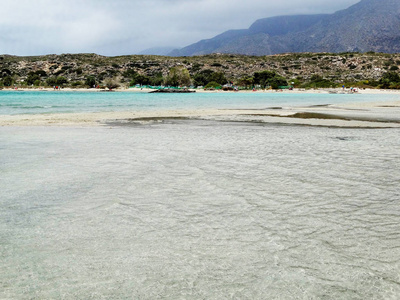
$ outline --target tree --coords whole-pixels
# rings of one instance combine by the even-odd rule
[[[266,70],[266,71],[259,72],[255,72],[253,78],[254,78],[253,83],[261,85],[262,88],[264,88],[268,85],[270,85],[269,82],[270,80],[276,76],[277,76],[277,73],[274,71],[270,71]]]
[[[2,77],[11,76],[12,74],[11,70],[10,70],[6,68],[2,69],[0,73],[0,77]]]
[[[47,73],[43,70],[39,70],[34,73],[38,75],[41,77],[47,77]]]
[[[191,78],[188,70],[185,68],[181,66],[177,66],[170,69],[169,74],[166,80],[166,85],[178,87],[176,86],[187,86],[191,84]]]
[[[164,78],[161,72],[160,72],[150,77],[150,84],[153,86],[159,86],[163,84],[164,80]]]
[[[280,86],[287,86],[287,80],[283,77],[279,75],[274,71],[270,71],[266,70],[267,71],[258,72],[254,73],[254,84],[260,84],[262,88],[265,88],[266,86],[270,86],[275,89],[276,89]]]
[[[207,77],[206,76],[206,75],[199,73],[195,75],[193,79],[193,82],[195,86],[204,86],[209,82]]]
[[[224,74],[225,73],[219,72],[215,72],[211,75],[210,80],[218,83],[222,85],[227,83],[227,80]]]
[[[207,89],[211,89],[209,88],[216,89],[214,88],[219,89],[223,88],[222,87],[220,84],[214,81],[212,82],[210,82],[203,88]]]
[[[130,81],[130,86],[132,86],[138,84],[142,85],[146,85],[150,83],[150,78],[148,76],[136,73],[133,78],[131,82]]]
[[[137,74],[137,72],[133,69],[129,69],[125,71],[122,75],[126,78],[131,78],[131,79],[135,77]]]
[[[56,84],[56,77],[48,77],[46,81],[47,85],[51,86],[55,86]]]
[[[90,87],[91,88],[96,86],[96,80],[94,76],[87,76],[85,80],[85,85]]]
[[[6,87],[12,86],[13,82],[13,78],[11,76],[7,76],[3,78],[3,82],[4,86],[8,86]]]
[[[252,86],[254,81],[254,78],[249,76],[244,76],[239,79],[238,84],[241,86],[245,86],[247,88],[250,86]]]
[[[221,85],[227,83],[227,80],[224,73],[220,72],[214,72],[213,70],[207,69],[195,74],[194,79],[194,85],[197,86],[204,86],[213,81],[218,83]]]
[[[106,81],[106,87],[110,90],[117,88],[120,86],[117,82],[110,78],[109,77]]]
[[[306,83],[305,87],[320,88],[327,88],[331,87],[335,85],[335,83],[329,80],[324,78],[321,75],[315,74],[311,76],[309,83]]]
[[[27,84],[30,85],[34,84],[35,81],[38,80],[40,81],[40,76],[37,74],[32,72],[30,73],[29,73],[27,78],[26,81]]]
[[[67,78],[63,77],[64,76],[60,76],[58,77],[57,77],[56,81],[57,85],[62,85],[68,82]]]
[[[277,75],[265,82],[268,82],[268,86],[269,84],[273,89],[277,89],[282,86],[286,86],[288,85],[287,81],[284,77]]]
[[[396,88],[400,83],[400,77],[398,73],[394,72],[386,72],[382,77],[379,82],[381,87],[384,88]]]

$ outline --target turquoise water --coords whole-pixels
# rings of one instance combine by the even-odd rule
[[[150,126],[86,127],[81,128],[53,127],[0,127],[0,299],[261,299],[400,299],[400,216],[399,201],[400,163],[400,135],[397,129],[350,129],[188,120],[174,122],[156,123]]]
[[[307,94],[271,93],[204,93],[182,94],[152,94],[136,92],[114,92],[110,93],[94,92],[76,92],[22,91],[0,91],[0,115],[31,114],[64,113],[139,110],[182,109],[232,108],[265,108],[279,106],[299,106],[333,104],[364,101],[369,102],[383,100],[392,100],[399,99],[392,95],[383,95],[378,97],[374,95]]]
[[[378,129],[293,126],[264,123],[177,119],[148,124],[69,127],[45,126],[0,126],[0,299],[360,299],[400,299],[400,150],[399,128]],[[0,115],[65,112],[217,108],[259,108],[399,100],[393,96],[268,93],[233,93],[171,95],[138,93],[40,92],[0,91]]]

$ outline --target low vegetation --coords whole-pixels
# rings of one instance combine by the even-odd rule
[[[94,54],[69,54],[28,57],[21,57],[4,55],[0,56],[0,87],[74,87],[78,88],[109,87],[113,88],[148,85],[155,86],[218,87],[222,87],[227,84],[238,86],[243,89],[260,88],[279,88],[291,86],[306,88],[324,88],[339,87],[343,85],[364,88],[383,88],[400,89],[400,54],[369,53],[299,53],[265,56],[252,56],[217,54],[189,57],[136,56],[106,57]]]

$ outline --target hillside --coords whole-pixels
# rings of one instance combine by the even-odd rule
[[[171,68],[179,66],[188,70],[192,79],[198,74],[206,72],[215,72],[224,75],[227,80],[237,82],[243,78],[251,76],[256,72],[267,70],[274,71],[289,80],[299,82],[307,82],[313,76],[318,75],[332,82],[336,83],[379,80],[386,72],[390,71],[398,72],[400,65],[400,54],[358,53],[344,53],[338,54],[322,53],[317,54],[305,53],[301,54],[292,54],[265,56],[252,56],[216,54],[192,57],[137,56],[106,57],[94,54],[72,54],[37,56],[33,57],[0,56],[0,83],[5,85],[6,81],[18,85],[29,85],[52,86],[56,79],[63,85],[84,87],[88,78],[92,78],[97,84],[104,83],[108,80],[112,80],[126,87],[135,77],[157,79],[159,83],[163,82]]]
[[[283,53],[316,52],[365,52],[372,51],[376,52],[395,53],[400,52],[400,0],[364,0],[344,10],[328,15],[281,16],[257,20],[249,29],[229,31],[210,39],[201,41],[170,53],[173,56],[188,56],[215,53],[230,53],[252,55],[267,55]]]

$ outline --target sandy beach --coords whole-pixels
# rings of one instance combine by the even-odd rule
[[[398,95],[399,100],[387,102],[362,102],[361,97],[359,102],[349,103],[341,105],[331,105],[300,107],[296,106],[282,107],[274,107],[262,109],[206,109],[184,110],[171,110],[133,111],[80,113],[11,115],[0,115],[0,126],[102,126],[118,122],[134,122],[138,123],[160,121],[167,118],[209,119],[225,121],[257,122],[314,126],[376,128],[400,128],[400,91],[396,90],[375,90],[369,89],[359,91],[358,94],[372,94],[377,96],[389,94]],[[296,89],[292,91],[240,91],[240,93],[326,93],[333,90],[302,90]],[[149,92],[145,89],[131,88],[133,89],[120,89],[114,92]],[[65,89],[62,91],[85,91],[92,92],[97,90],[91,89]],[[202,93],[235,93],[220,91],[202,91]],[[37,89],[38,92],[44,92],[49,90],[43,89]]]
[[[214,90],[194,89],[192,90],[198,93],[264,93],[285,93],[292,94],[297,93],[316,94],[334,92],[340,93],[345,92],[350,92],[350,88],[346,88],[344,91],[342,88],[310,89],[296,88],[292,90],[285,90],[259,89],[254,91],[252,90],[228,91],[218,90]],[[357,89],[357,94],[366,94],[379,95],[385,94],[400,95],[400,90],[390,89]],[[71,92],[110,92],[106,89],[86,88],[63,88],[58,91]],[[138,87],[127,88],[123,87],[112,90],[114,92],[138,92],[147,93],[155,90],[154,89],[144,88],[136,88]],[[56,91],[52,88],[16,88],[18,89],[10,88],[3,88],[4,91],[35,91],[39,92]]]

